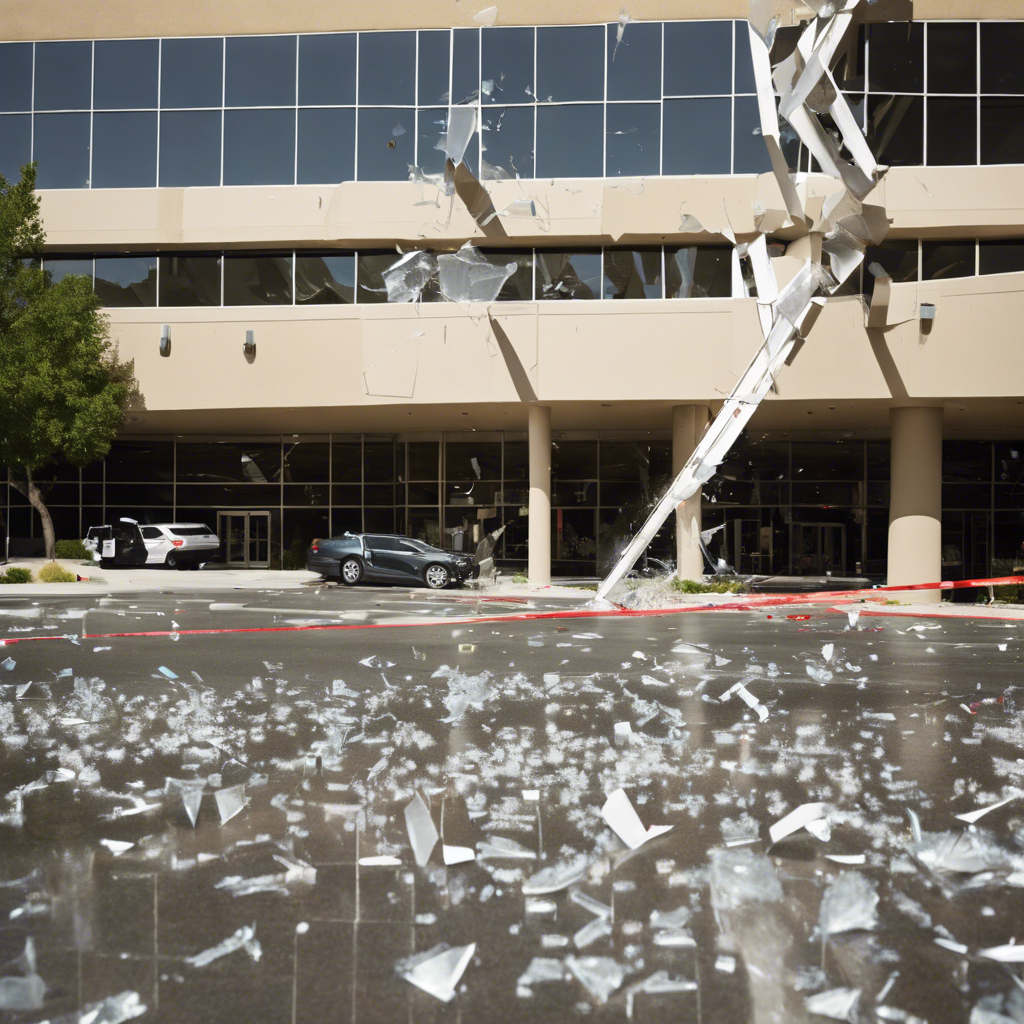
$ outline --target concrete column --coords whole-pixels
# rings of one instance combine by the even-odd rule
[[[932,406],[890,409],[891,455],[891,497],[888,542],[888,584],[893,585],[941,581],[941,502],[943,410]],[[907,592],[906,599],[916,602],[939,602],[942,594],[937,590]]]
[[[702,490],[698,491],[676,509],[676,552],[677,576],[681,579],[699,579],[706,570],[699,545],[699,536],[701,529],[701,502]],[[707,406],[685,405],[673,407],[673,439],[672,444],[673,474],[678,475],[693,452],[703,433],[710,417]]]
[[[528,576],[530,583],[550,583],[551,573],[551,408],[546,406],[530,405],[528,422],[529,440],[529,467],[530,485],[528,527]]]

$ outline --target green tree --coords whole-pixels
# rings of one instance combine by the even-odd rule
[[[41,518],[47,558],[55,556],[55,529],[44,499],[50,488],[36,476],[57,458],[81,467],[106,455],[130,405],[141,400],[132,363],[120,363],[90,278],[71,274],[54,284],[39,268],[45,239],[35,185],[35,165],[26,165],[17,184],[0,176],[0,465],[6,465],[10,484],[27,498]]]

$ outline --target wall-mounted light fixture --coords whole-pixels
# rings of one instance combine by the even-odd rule
[[[930,320],[934,320],[936,315],[936,306],[932,303],[922,302],[919,309],[919,313],[921,321]]]
[[[246,331],[246,338],[243,344],[243,352],[246,357],[254,357],[256,352],[256,344],[254,338],[254,331],[250,329]]]
[[[170,355],[170,348],[171,344],[170,335],[170,325],[164,324],[161,328],[161,334],[159,350],[161,356],[166,357]]]

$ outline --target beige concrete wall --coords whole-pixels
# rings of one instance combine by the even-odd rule
[[[40,192],[48,245],[52,248],[310,246],[457,246],[470,239],[477,244],[512,245],[590,244],[724,241],[723,228],[750,237],[758,230],[754,210],[784,208],[772,174],[731,176],[630,179],[547,179],[487,182],[487,188],[496,211],[523,197],[537,200],[538,219],[496,218],[481,230],[459,198],[447,199],[433,186],[407,182],[348,182],[333,186],[259,186],[174,189],[51,190]],[[892,221],[891,237],[959,237],[1024,235],[1024,166],[892,168],[868,200],[883,205]],[[807,183],[808,195],[827,195],[839,188],[835,180],[815,175]],[[697,234],[678,231],[683,213],[696,218],[706,230]]]

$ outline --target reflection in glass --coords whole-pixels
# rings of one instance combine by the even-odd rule
[[[1024,163],[1024,98],[1003,97],[998,98],[982,96],[981,101],[981,164]]]
[[[243,442],[177,442],[177,480],[207,483],[230,482],[265,484],[279,482],[281,474],[281,445],[277,439],[265,441]],[[275,495],[274,505],[279,503],[279,498]],[[245,492],[235,491],[240,495]]]
[[[332,445],[332,478],[335,483],[352,483],[359,484],[362,479],[362,444],[357,434],[350,440],[343,439],[344,435],[335,435]]]
[[[667,247],[665,251],[666,269],[666,294],[667,298],[720,297],[727,298],[731,296],[731,248],[726,246],[691,246],[681,248]]]
[[[484,151],[480,177],[484,179],[531,178],[535,176],[534,165],[534,128],[535,108],[531,107],[490,108],[482,110],[482,127],[481,140]]]
[[[980,26],[980,41],[981,93],[1024,95],[1024,62],[1019,58],[1024,49],[1024,22],[1001,22],[981,21]]]
[[[172,481],[174,469],[174,441],[127,441],[119,440],[114,442],[106,458],[106,481],[120,481],[124,482],[153,480],[160,481]]]
[[[1024,241],[1011,240],[1003,241],[983,241],[979,242],[979,274],[990,274],[1018,272],[1024,271]]]
[[[923,163],[923,98],[899,95],[889,96],[870,95],[868,101],[866,138],[878,162],[894,166],[919,165]]]
[[[86,113],[52,113],[48,114],[36,114],[34,118],[34,135],[33,158],[38,165],[37,188],[43,189],[85,188],[89,186],[89,153],[90,115]]]
[[[17,181],[20,176],[20,168],[31,161],[31,114],[16,114],[14,115],[0,115],[0,173],[10,181]]]
[[[221,302],[221,262],[218,255],[171,255],[160,257],[158,272],[160,305],[165,306],[219,306]]]
[[[631,23],[626,27],[621,44],[616,48],[617,24],[606,26],[607,78],[607,100],[657,100],[661,98],[662,60],[662,25],[658,23]]]
[[[299,70],[298,103],[302,105],[354,105],[356,101],[356,34],[352,33],[301,35],[299,39]]]
[[[103,305],[110,307],[156,306],[157,257],[153,256],[131,256],[127,257],[97,257],[94,288]]]
[[[534,275],[532,251],[523,251],[507,250],[495,251],[481,250],[481,254],[492,261],[503,265],[514,261],[517,268],[510,278],[505,282],[497,296],[498,301],[531,301]]]
[[[30,111],[32,104],[32,43],[0,43],[0,111]]]
[[[726,98],[703,98],[699,99],[676,99],[663,101],[664,119],[662,150],[663,162],[662,173],[666,175],[725,174],[730,173],[731,139],[731,101]]]
[[[157,82],[159,58],[159,40],[122,39],[118,40],[100,40],[95,43],[93,95],[94,109],[124,109],[157,108]]]
[[[95,113],[93,118],[92,188],[132,188],[155,187],[157,179],[157,112],[131,112]]]
[[[85,275],[92,281],[93,271],[93,259],[57,258],[46,256],[43,262],[43,269],[51,285],[55,285],[69,275]]]
[[[414,165],[415,111],[410,109],[390,108],[361,108],[359,112],[357,178],[363,181],[390,181],[407,180],[410,165]]]
[[[927,33],[928,58],[927,65],[927,92],[932,93],[975,93],[977,82],[976,55],[977,45],[977,25],[973,22],[929,22]]]
[[[354,302],[355,274],[355,253],[317,255],[304,253],[296,255],[295,281],[295,304],[350,304]]]
[[[250,185],[291,184],[294,180],[295,111],[286,109],[254,110],[225,110],[224,119],[224,146],[223,185]]]
[[[929,97],[927,101],[928,130],[927,159],[928,165],[972,165],[977,163],[977,100],[973,97],[965,98]]]
[[[253,107],[294,105],[296,101],[296,36],[291,36],[227,37],[225,56],[225,107]]]
[[[220,184],[221,168],[221,130],[222,116],[219,111],[163,111],[160,118],[159,186],[165,187],[214,186]]]
[[[479,48],[480,30],[475,29],[455,29],[453,33],[452,54],[452,103],[457,104],[478,98],[480,80],[479,69]]]
[[[417,111],[418,157],[418,166],[427,175],[443,175],[445,164],[445,153],[437,148],[441,135],[447,131],[448,115],[448,107],[440,108],[422,108]],[[476,145],[471,141],[467,150],[472,151]]]
[[[329,446],[327,441],[314,438],[305,439],[286,436],[283,441],[283,462],[285,482],[309,482],[322,483],[327,481],[329,469]]]
[[[535,298],[540,299],[594,299],[600,297],[602,272],[600,251],[580,251],[574,252],[537,250]]]
[[[607,299],[662,299],[662,256],[660,248],[623,250],[606,249],[604,253],[604,286],[603,297]]]
[[[734,137],[733,172],[737,174],[748,173],[758,174],[771,170],[771,165],[763,138],[756,97],[737,97],[735,101],[734,116]]]
[[[449,89],[449,73],[451,49],[451,33],[445,29],[434,31],[420,31],[418,39],[418,97],[417,101],[420,106],[431,104],[446,103]]]
[[[669,96],[693,96],[726,95],[731,94],[733,32],[731,21],[694,21],[690,22],[667,22],[664,29],[664,50],[667,57],[664,69],[664,95]]]
[[[587,105],[542,106],[537,109],[536,146],[536,175],[542,178],[603,177],[604,110],[601,104]]]
[[[357,301],[361,303],[388,303],[387,289],[383,275],[402,258],[392,251],[358,253],[358,284]],[[442,301],[438,279],[436,275],[421,289],[419,301],[429,302]]]
[[[411,31],[399,32],[362,32],[359,38],[359,87],[358,100],[360,104],[381,105],[411,105],[415,104],[416,33]]]
[[[34,110],[89,110],[91,106],[92,43],[85,41],[68,42],[41,42],[35,44],[35,75]]]
[[[894,22],[873,23],[867,26],[869,78],[869,91],[876,92],[919,93],[923,91],[924,73],[924,27],[922,22]]]
[[[161,108],[214,107],[222,106],[223,78],[222,71],[224,40],[220,38],[188,38],[184,39],[163,39],[161,45],[161,81],[160,102]]]
[[[973,276],[975,272],[975,242],[940,242],[922,241],[922,275],[924,280],[931,280],[955,277]]]
[[[606,176],[633,176],[658,175],[660,168],[660,147],[661,109],[659,104],[608,104],[606,114]]]
[[[604,100],[604,77],[603,28],[599,25],[542,27],[537,29],[537,97],[540,102],[599,101]],[[504,102],[515,102],[511,97],[505,96]]]
[[[238,305],[271,305],[292,304],[292,255],[276,256],[262,255],[228,255],[224,257],[224,302],[225,306]]]
[[[504,104],[532,102],[535,94],[534,85],[534,29],[530,27],[497,27],[483,31],[482,39],[481,71],[483,102]]]
[[[310,108],[298,110],[298,184],[331,184],[354,179],[355,130],[355,108]]]

